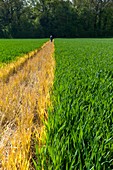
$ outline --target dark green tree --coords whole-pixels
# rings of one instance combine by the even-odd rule
[[[19,38],[28,38],[49,37],[51,33],[56,37],[113,37],[113,0],[0,0],[0,37]]]

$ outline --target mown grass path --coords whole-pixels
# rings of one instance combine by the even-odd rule
[[[43,123],[43,119],[47,119],[47,113],[46,109],[48,104],[50,103],[50,99],[49,92],[53,84],[54,72],[54,64],[55,64],[53,56],[54,50],[54,43],[48,42],[35,56],[27,61],[21,69],[17,71],[17,73],[10,76],[8,82],[0,82],[0,140],[0,169],[14,170],[18,169],[21,170],[25,170],[29,169],[30,165],[30,160],[32,156],[30,152],[31,144],[31,137],[34,133],[40,144],[41,134],[44,128]]]

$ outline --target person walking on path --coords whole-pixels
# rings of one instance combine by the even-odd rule
[[[52,34],[51,36],[50,34],[50,40],[52,43],[53,38]]]

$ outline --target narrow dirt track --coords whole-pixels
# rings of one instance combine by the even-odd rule
[[[54,53],[54,43],[48,42],[33,58],[28,60],[24,66],[15,74],[9,77],[8,82],[0,82],[0,140],[0,170],[17,170],[15,169],[21,170],[25,170],[30,169],[30,159],[32,155],[30,155],[31,141],[31,137],[34,132],[36,137],[40,144],[41,134],[44,128],[43,123],[43,119],[47,119],[47,107],[50,103],[50,95],[49,93],[51,89],[53,84],[54,74],[54,66],[55,64],[53,55]]]

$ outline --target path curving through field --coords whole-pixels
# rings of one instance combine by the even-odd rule
[[[43,119],[47,119],[47,107],[50,103],[50,91],[52,87],[53,83],[54,75],[54,69],[55,63],[53,55],[54,53],[54,43],[48,42],[43,47],[33,58],[29,59],[23,67],[14,74],[10,76],[8,82],[0,81],[0,170],[4,169],[9,170],[15,170],[17,169],[22,170],[26,170],[30,169],[30,160],[32,155],[30,155],[31,141],[31,137],[34,132],[40,144],[41,137],[41,133],[43,132],[44,127],[43,123]]]

